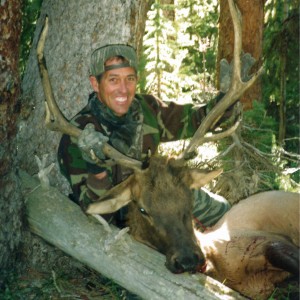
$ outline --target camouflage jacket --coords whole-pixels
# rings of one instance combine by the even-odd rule
[[[200,124],[205,115],[204,108],[195,109],[192,104],[181,105],[171,102],[167,105],[150,95],[136,95],[130,110],[127,114],[130,118],[122,119],[109,114],[103,116],[101,112],[100,102],[93,92],[89,98],[88,104],[70,121],[82,130],[88,123],[93,123],[96,130],[109,137],[109,143],[126,155],[142,160],[146,157],[150,150],[152,154],[156,152],[160,142],[173,141],[191,137]],[[90,163],[86,161],[82,158],[82,154],[74,139],[67,135],[63,135],[60,142],[58,152],[58,160],[62,174],[67,178],[71,186],[73,193],[72,198],[75,202],[80,204],[83,208],[92,201],[94,201],[108,189],[125,179],[131,171],[125,169],[118,165],[112,166],[105,166],[105,160],[101,166]],[[96,175],[106,171],[108,175],[104,178],[100,178]]]

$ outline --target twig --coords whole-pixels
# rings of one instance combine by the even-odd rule
[[[288,152],[282,148],[281,149],[280,147],[279,152],[289,157],[292,157],[298,159],[296,160],[300,160],[300,155],[295,153],[292,153]]]
[[[61,294],[61,290],[58,286],[56,280],[56,275],[55,271],[52,270],[52,274],[53,282],[55,287],[59,293],[60,294]]]
[[[105,240],[105,243],[104,248],[105,252],[110,252],[111,247],[118,242],[122,243],[122,248],[130,249],[124,238],[125,234],[128,233],[129,229],[129,227],[126,227],[122,229],[116,234],[111,236]]]
[[[110,227],[108,222],[100,215],[96,214],[92,214],[92,216],[96,219],[103,225],[106,232],[111,233],[112,231],[112,229]]]

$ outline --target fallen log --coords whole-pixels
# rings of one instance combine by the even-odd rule
[[[183,274],[177,275],[170,273],[164,265],[165,257],[152,249],[134,240],[126,233],[120,236],[120,229],[110,225],[111,232],[107,231],[101,224],[96,222],[94,218],[86,216],[79,207],[55,188],[42,185],[34,178],[24,172],[19,172],[22,184],[22,190],[25,200],[27,217],[30,229],[33,233],[38,235],[48,242],[84,264],[112,280],[126,289],[144,299],[203,299],[207,300],[214,299],[244,299],[242,296],[213,279],[202,274]]]

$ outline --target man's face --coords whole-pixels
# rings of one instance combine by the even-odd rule
[[[117,116],[121,116],[126,114],[134,98],[136,90],[137,80],[137,76],[134,68],[130,67],[124,67],[111,70],[105,72],[101,78],[100,82],[95,82],[95,77],[90,78],[92,85],[100,101],[109,107]],[[122,63],[119,58],[115,58],[106,62],[106,66],[114,65]]]

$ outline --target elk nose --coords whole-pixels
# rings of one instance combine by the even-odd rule
[[[205,265],[205,260],[204,258],[199,256],[198,254],[194,253],[193,255],[187,256],[178,256],[174,258],[174,269],[176,270],[175,273],[181,273],[186,271],[194,273],[200,269]]]

